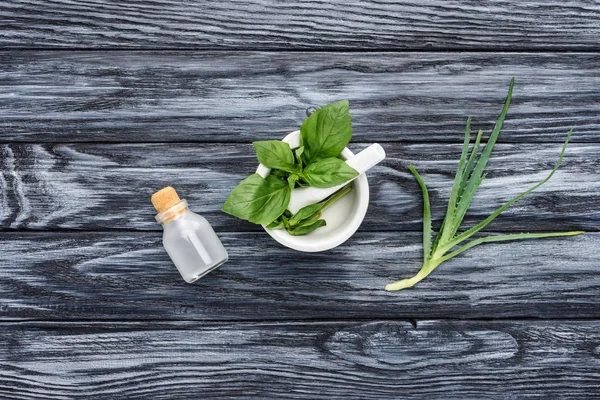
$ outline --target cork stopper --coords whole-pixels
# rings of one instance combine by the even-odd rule
[[[174,188],[168,186],[158,191],[151,196],[151,201],[158,213],[162,213],[181,201],[177,193]]]

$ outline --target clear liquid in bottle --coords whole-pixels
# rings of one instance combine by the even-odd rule
[[[186,200],[181,200],[173,188],[167,187],[154,194],[152,198],[152,202],[159,213],[156,217],[157,221],[162,224],[164,229],[163,238],[163,245],[175,265],[186,282],[192,283],[224,263],[228,260],[228,254],[215,232],[206,219],[201,216],[190,211]]]

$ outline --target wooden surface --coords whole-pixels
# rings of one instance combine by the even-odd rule
[[[81,320],[109,319],[128,320],[283,320],[396,318],[401,319],[438,318],[460,319],[469,318],[600,318],[598,299],[600,284],[596,255],[600,246],[600,233],[591,233],[568,240],[554,239],[516,243],[498,243],[473,248],[462,257],[447,262],[414,289],[396,293],[384,292],[385,283],[415,275],[421,264],[420,232],[360,232],[336,250],[299,257],[294,251],[266,241],[263,233],[224,233],[220,235],[230,255],[230,262],[192,286],[182,284],[178,273],[161,247],[161,238],[159,233],[81,232],[40,233],[8,232],[0,234],[0,243],[4,251],[0,254],[1,312],[2,319]]]
[[[0,375],[5,383],[0,394],[15,399],[29,399],[33,397],[86,399],[115,397],[172,399],[189,397],[313,399],[318,392],[321,398],[336,399],[428,398],[435,399],[493,398],[495,393],[510,393],[512,398],[538,398],[541,393],[560,394],[559,398],[593,399],[597,393],[600,370],[599,347],[600,325],[597,321],[527,322],[485,321],[420,321],[415,329],[409,322],[372,320],[368,322],[343,321],[307,323],[230,323],[225,330],[221,324],[173,322],[140,323],[126,322],[61,323],[29,322],[15,323],[0,329],[0,362],[4,368]]]
[[[0,228],[43,230],[64,229],[93,230],[163,230],[154,219],[155,211],[149,200],[152,192],[171,184],[220,231],[248,231],[263,232],[261,227],[224,214],[219,210],[235,185],[255,170],[258,162],[251,144],[192,144],[188,143],[132,144],[86,144],[1,144],[3,159],[0,169],[5,177],[6,186],[2,193],[5,206],[0,217]],[[415,164],[429,185],[434,217],[438,225],[445,214],[449,193],[461,150],[460,137],[457,133],[456,144],[408,144],[396,142],[384,143],[387,159],[369,173],[371,200],[367,218],[361,229],[378,231],[399,230],[420,231],[422,224],[422,199],[417,184],[406,166]],[[598,147],[594,144],[574,144],[568,148],[563,167],[548,184],[516,204],[489,226],[497,231],[562,229],[597,231],[600,225],[600,165],[597,161]],[[479,190],[465,222],[468,227],[485,218],[504,202],[537,183],[550,172],[561,150],[561,143],[497,144],[487,170],[490,174]],[[357,151],[365,147],[365,143],[353,143],[349,146]]]
[[[248,144],[253,140],[267,140],[280,137],[301,126],[307,108],[342,99],[350,99],[355,141],[447,142],[460,145],[467,115],[473,116],[473,127],[491,131],[505,98],[510,78],[516,76],[515,94],[500,142],[562,142],[570,125],[577,127],[574,142],[597,142],[600,125],[600,55],[596,53],[381,53],[293,52],[87,51],[0,51],[0,107],[5,110],[0,125],[4,141],[51,142],[232,142]]]
[[[600,390],[600,4],[596,1],[464,1],[258,2],[25,0],[1,2],[0,14],[0,399],[60,398],[413,399],[597,398]],[[350,148],[356,152],[375,140],[383,145],[389,158],[368,173],[371,195],[369,210],[360,230],[341,247],[319,254],[301,254],[276,244],[259,228],[218,211],[232,187],[256,168],[251,141],[279,138],[300,126],[307,108],[346,98],[350,100],[354,134]],[[429,185],[435,229],[441,220],[459,155],[466,116],[472,116],[472,127],[489,133],[501,108],[511,76],[516,76],[516,89],[505,126],[487,168],[489,172],[464,223],[471,227],[511,197],[543,178],[553,166],[569,127],[576,128],[562,167],[547,185],[516,204],[489,226],[489,233],[585,229],[586,235],[573,238],[481,245],[446,263],[415,288],[397,293],[384,292],[384,284],[416,274],[421,262],[421,194],[406,166],[415,165]],[[163,250],[149,195],[155,190],[170,183],[218,230],[231,261],[193,285],[185,284]]]
[[[282,1],[274,0],[213,2],[204,0],[174,1],[159,0],[153,1],[133,0],[125,2],[78,0],[8,0],[0,5],[0,16],[3,26],[0,44],[7,47],[24,48],[117,48],[271,49],[363,49],[378,50],[401,49],[453,50],[474,49],[529,49],[599,50],[599,1],[510,1],[500,0],[472,1],[453,1],[435,0],[426,2],[361,0],[341,1]]]

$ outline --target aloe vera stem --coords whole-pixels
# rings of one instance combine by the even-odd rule
[[[386,291],[395,291],[413,287],[416,284],[422,280],[429,275],[429,273],[436,267],[432,268],[424,266],[416,275],[411,278],[399,280],[399,281],[386,285],[385,288]]]

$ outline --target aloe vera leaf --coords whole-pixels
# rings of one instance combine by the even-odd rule
[[[460,226],[468,208],[468,204],[463,213],[463,211],[456,210],[456,214],[454,215],[455,223],[452,228],[451,235],[443,241],[440,247],[439,251],[443,254],[449,249],[448,244],[453,238]],[[485,178],[485,173],[484,175],[479,177],[474,186],[467,186],[463,195],[472,198]]]
[[[446,215],[444,221],[446,222],[438,234],[439,237],[441,233],[441,241],[445,242],[452,236],[451,232],[453,231],[455,209],[459,198],[459,190],[463,182],[462,180],[464,176],[463,172],[468,152],[470,137],[470,117],[469,117],[466,124],[464,141],[461,155],[456,173],[447,207]]]
[[[468,181],[469,175],[473,167],[474,162],[478,153],[478,151],[483,133],[483,131],[479,129],[474,146],[472,150],[467,164],[463,171],[463,176],[461,180],[462,184],[459,190],[459,197],[462,196],[465,187]]]
[[[478,153],[478,151],[483,133],[482,130],[479,130],[476,139],[475,143],[470,155],[469,160],[466,167],[463,172],[463,177],[461,186],[459,190],[459,200],[464,197],[465,190],[468,180],[469,174],[473,167],[474,162]],[[458,230],[460,226],[460,223],[457,224],[453,224],[452,230],[450,231],[450,235],[446,237],[446,241],[455,235]],[[482,178],[478,182],[472,190],[474,191],[472,197],[485,177],[485,173]],[[461,223],[464,218],[464,214],[456,216],[457,210],[455,207],[454,214],[455,212],[456,219],[460,219]],[[465,211],[466,214],[466,208]]]
[[[468,116],[465,129],[465,135],[463,143],[463,147],[460,158],[459,163],[455,177],[454,184],[452,189],[455,189],[454,185],[458,185],[456,189],[457,191],[460,183],[461,183],[465,166],[465,163],[467,159],[468,152],[470,140],[470,128],[471,118]]]
[[[470,204],[476,188],[481,182],[481,178],[497,139],[501,129],[509,107],[514,85],[514,77],[513,77],[510,84],[507,97],[502,111],[484,148],[475,166],[467,184],[463,195],[460,200],[456,211],[455,220],[455,225],[459,226],[463,219]]]
[[[559,158],[554,167],[547,177],[535,185],[525,191],[514,197],[481,222],[475,226],[452,239],[446,246],[447,250],[459,244],[484,228],[506,209],[520,199],[538,188],[547,182],[551,178],[561,165],[565,151],[571,137],[574,128],[571,128],[563,145]]]
[[[424,264],[427,264],[430,258],[431,254],[431,249],[432,243],[431,239],[432,233],[431,214],[429,197],[428,190],[423,180],[420,175],[415,168],[411,165],[409,165],[408,168],[415,177],[420,186],[422,191],[423,201],[423,252]]]
[[[432,250],[432,254],[436,252],[436,248],[437,249],[442,235],[441,234],[442,230],[443,231],[445,224],[445,220],[443,220],[441,225],[440,228],[437,233],[433,243]]]
[[[579,235],[584,233],[584,231],[572,231],[568,232],[537,233],[506,234],[506,235],[490,236],[476,239],[462,246],[456,250],[440,258],[441,262],[444,262],[477,245],[484,243],[517,240],[534,239],[554,237],[571,236]]]

